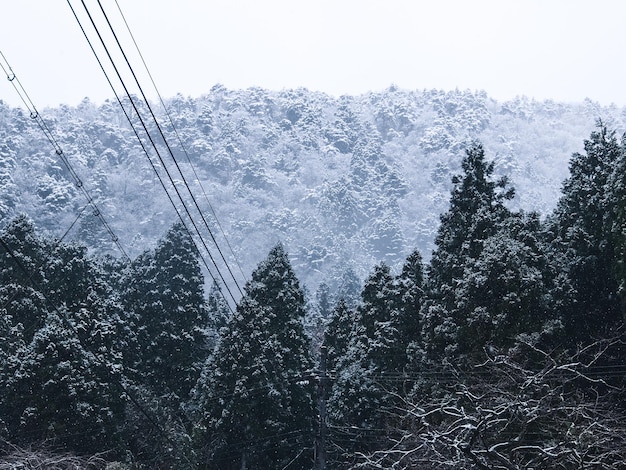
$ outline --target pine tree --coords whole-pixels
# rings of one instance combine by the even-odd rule
[[[176,223],[167,233],[153,252],[146,252],[135,260],[128,275],[123,300],[129,319],[136,324],[138,349],[135,353],[135,363],[131,365],[138,371],[138,380],[147,385],[157,394],[173,394],[180,399],[185,399],[197,380],[201,366],[205,359],[207,342],[206,333],[207,322],[203,288],[203,279],[194,242],[182,224]]]
[[[197,414],[199,446],[204,453],[206,467],[223,469],[238,468],[282,468],[288,464],[304,469],[312,460],[313,427],[315,414],[313,399],[313,384],[309,376],[313,366],[309,350],[309,340],[304,333],[305,298],[282,245],[278,244],[271,250],[266,260],[261,263],[253,273],[235,313],[225,328],[214,353],[206,364],[194,392],[193,406]]]
[[[462,164],[463,176],[453,177],[453,188],[448,211],[441,216],[441,223],[435,240],[436,248],[433,253],[428,272],[428,294],[423,309],[423,330],[425,345],[431,360],[438,362],[444,357],[457,354],[459,345],[459,323],[462,319],[455,317],[456,306],[463,300],[458,298],[456,288],[458,283],[464,278],[466,266],[481,255],[485,240],[496,233],[500,223],[511,214],[504,204],[505,200],[512,198],[514,193],[512,189],[507,189],[507,179],[503,178],[497,181],[492,180],[494,164],[485,160],[484,151],[480,144],[475,144],[468,149]]]
[[[624,168],[624,145],[620,145],[615,136],[600,121],[598,130],[593,132],[584,145],[585,154],[573,154],[569,167],[570,176],[563,185],[563,194],[552,217],[553,247],[562,257],[562,269],[567,273],[568,297],[564,301],[567,310],[564,316],[567,340],[572,344],[589,338],[590,333],[606,334],[620,325],[623,320],[621,308],[618,299],[619,281],[615,271],[620,262],[620,242],[623,238],[623,226],[619,226],[619,218],[623,211],[624,202],[619,192],[623,190],[623,174],[616,174],[615,170]]]
[[[395,356],[398,334],[398,325],[394,320],[398,318],[397,307],[398,290],[388,266],[380,263],[375,269],[366,282],[361,295],[362,301],[357,309],[351,336],[344,355],[339,358],[337,366],[337,379],[328,402],[329,419],[335,430],[333,438],[342,441],[348,440],[350,444],[345,446],[343,455],[337,457],[344,462],[350,453],[374,450],[382,444],[380,436],[387,427],[389,416],[388,411],[395,405],[394,389],[398,382],[398,377],[401,372],[397,367],[404,362]],[[404,350],[401,357],[405,357]]]

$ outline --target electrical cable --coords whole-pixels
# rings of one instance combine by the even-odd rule
[[[167,197],[188,234],[190,231],[164,181],[157,169],[155,163],[152,159],[131,118],[113,84],[88,35],[71,3],[67,0],[67,3],[85,38],[96,60],[108,83],[113,92],[115,97],[138,141]],[[217,283],[217,279],[208,265],[205,259],[201,257],[203,263],[213,281]],[[128,92],[128,97],[136,112],[140,114],[132,99]],[[226,303],[231,313],[235,313],[229,301]],[[226,285],[225,286],[235,303],[234,297]],[[213,263],[221,277],[223,279],[216,264]],[[145,125],[143,129],[147,132]]]
[[[144,130],[167,175],[170,182],[187,215],[217,272],[236,306],[237,301],[231,291],[201,235],[199,230],[166,165],[153,139],[141,114],[126,85],[92,16],[83,0],[80,0],[98,37],[132,106],[135,111]],[[163,179],[161,178],[138,133],[120,100],[115,88],[109,78],[107,73],[84,28],[69,0],[66,0],[69,6],[104,74],[127,118],[146,155],[152,166],[152,167],[184,227],[190,234],[190,231],[181,214],[168,191]],[[201,258],[210,275],[216,280],[203,257]],[[229,307],[232,313],[232,308],[228,302]]]
[[[202,183],[190,158],[186,148],[178,131],[174,123],[171,115],[160,93],[139,47],[122,11],[117,0],[114,1],[116,5],[128,32],[154,88],[171,126],[184,153],[187,161],[191,168],[194,176],[197,182],[219,228],[233,258],[244,280],[247,280],[242,268],[238,260],[215,211],[209,199]]]
[[[0,66],[15,89],[26,108],[30,113],[30,117],[36,122],[54,149],[56,154],[61,160],[74,180],[76,186],[83,194],[88,202],[94,209],[94,215],[98,217],[101,223],[124,258],[129,262],[130,259],[121,245],[119,239],[105,219],[93,198],[85,187],[82,180],[67,157],[51,130],[42,117],[2,52],[0,52],[3,62],[0,62]]]
[[[147,97],[145,94],[132,66],[104,9],[100,0],[97,0],[98,4],[128,68],[132,75],[161,138],[189,194],[189,195],[205,226],[226,267],[241,295],[243,295],[243,292],[229,265],[206,220],[179,164],[155,115]],[[161,162],[169,177],[169,173],[163,161]],[[200,236],[199,232],[192,219],[194,227]],[[84,6],[85,6],[84,0],[81,0]],[[179,196],[183,203],[182,197]],[[205,244],[205,249],[208,249]],[[94,22],[93,26],[96,27]],[[189,212],[188,215],[191,219]],[[106,46],[104,45],[106,51]]]

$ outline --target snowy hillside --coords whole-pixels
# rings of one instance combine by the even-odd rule
[[[395,268],[417,247],[428,260],[441,213],[447,208],[452,176],[458,174],[466,145],[475,138],[483,143],[487,158],[495,161],[495,176],[508,175],[517,192],[511,206],[548,214],[556,203],[572,152],[582,151],[583,138],[593,129],[598,118],[621,133],[626,121],[626,110],[592,103],[566,104],[522,98],[498,103],[483,92],[389,89],[357,96],[335,97],[302,89],[275,92],[256,88],[235,91],[216,85],[208,95],[195,98],[178,96],[166,101],[178,137],[160,106],[154,106],[181,169],[220,243],[224,233],[231,248],[226,255],[231,263],[235,257],[246,276],[278,240],[284,243],[299,278],[313,291],[322,280],[334,289],[341,274],[351,267],[362,280],[374,264],[382,260]],[[126,251],[133,257],[153,244],[178,219],[150,164],[119,107],[113,100],[97,107],[87,99],[76,108],[63,106],[41,112]],[[81,213],[81,217],[66,237],[87,243],[94,252],[119,254],[103,226],[86,205],[86,201],[47,140],[27,114],[0,103],[0,220],[4,223],[20,212],[27,213],[42,229],[60,237]],[[163,165],[157,161],[157,168],[163,175]],[[170,159],[164,165],[175,168]]]

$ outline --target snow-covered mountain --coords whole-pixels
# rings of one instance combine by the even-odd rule
[[[447,209],[452,176],[458,173],[467,142],[481,140],[489,158],[495,161],[496,176],[508,175],[516,191],[513,206],[547,215],[555,205],[573,152],[581,151],[598,118],[621,133],[625,128],[626,109],[587,101],[572,105],[522,97],[506,102],[495,102],[485,92],[389,89],[357,96],[334,97],[304,89],[273,91],[262,89],[230,90],[218,85],[205,96],[190,99],[179,95],[166,101],[169,118],[158,104],[152,104],[182,174],[178,171],[161,140],[155,144],[164,158],[161,162],[140,133],[153,161],[149,161],[116,101],[97,106],[86,99],[78,106],[42,110],[41,115],[123,247],[132,257],[151,247],[178,218],[156,174],[174,196],[165,168],[190,207],[194,207],[184,183],[190,188],[228,262],[247,275],[277,241],[283,241],[299,278],[313,291],[322,280],[334,288],[342,274],[350,267],[362,278],[381,260],[396,267],[417,247],[428,260],[440,213]],[[37,125],[23,110],[0,103],[0,218],[2,224],[18,213],[26,212],[41,228],[60,238],[72,226],[66,237],[86,243],[94,252],[116,254],[114,243],[55,151]],[[210,234],[204,234],[210,249],[214,250]],[[177,210],[186,218],[180,203]],[[137,113],[130,114],[137,125]]]

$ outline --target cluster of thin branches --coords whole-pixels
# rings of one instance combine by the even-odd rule
[[[112,468],[108,462],[100,455],[88,456],[83,457],[63,452],[57,452],[48,449],[43,445],[36,448],[32,447],[24,448],[3,440],[0,440],[0,470],[45,470],[99,470],[107,468]]]
[[[396,437],[386,449],[360,456],[359,468],[381,468],[392,469],[417,468],[437,470],[450,469],[514,470],[536,468],[564,469],[577,468],[616,470],[626,461],[626,399],[625,367],[619,357],[624,343],[622,336],[595,342],[574,352],[547,352],[528,342],[520,341],[515,352],[500,356],[490,356],[467,373],[459,373],[459,382],[438,393],[404,399],[394,418],[397,426]]]

